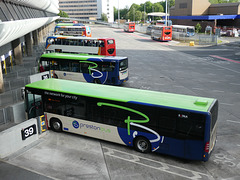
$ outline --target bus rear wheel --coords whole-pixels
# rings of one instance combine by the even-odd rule
[[[56,118],[52,118],[50,121],[50,125],[52,130],[56,132],[61,132],[62,130],[62,124],[60,120]]]
[[[134,147],[138,152],[147,153],[151,151],[151,145],[148,139],[143,137],[137,137],[134,141]]]

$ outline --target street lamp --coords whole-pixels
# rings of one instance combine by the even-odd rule
[[[120,25],[120,15],[119,4],[119,0],[118,1],[118,28]]]
[[[165,13],[166,13],[165,16],[165,26],[167,26],[167,10],[168,12],[167,4],[167,0],[166,1],[165,0],[166,4],[165,10],[166,8]]]
[[[154,6],[152,6],[152,7],[152,12],[153,14],[154,12]],[[153,15],[152,17],[153,19],[152,21],[154,21],[154,14]]]
[[[144,2],[144,24],[145,22],[145,14],[146,8],[146,4]]]

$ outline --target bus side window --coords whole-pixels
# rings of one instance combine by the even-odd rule
[[[66,107],[64,113],[65,116],[73,117],[78,118],[84,118],[82,119],[86,118],[86,101],[83,99],[75,101],[74,102],[72,99],[68,101],[67,99],[66,103]]]
[[[62,71],[69,71],[70,67],[69,69],[69,62],[63,61],[59,61],[60,67],[59,69]]]
[[[89,64],[87,63],[80,63],[80,72],[83,73],[89,73],[89,68],[88,70]]]
[[[61,43],[61,39],[55,39],[55,43],[56,45],[60,45]]]
[[[104,47],[105,45],[104,46],[104,41],[99,41],[100,43],[100,47]]]
[[[97,47],[97,43],[96,40],[93,40],[93,47]]]
[[[44,106],[44,110],[47,112],[56,114],[61,115],[65,114],[63,113],[65,108],[65,104],[64,101],[63,101],[60,99],[52,97],[46,97],[46,100],[43,102],[45,102]]]
[[[100,42],[98,40],[96,43],[96,47],[100,47]]]
[[[114,71],[115,67],[115,63],[109,62],[111,63],[107,62],[103,62],[102,65],[102,71],[105,72],[110,72]]]
[[[80,72],[80,66],[78,62],[73,62],[70,64],[72,64],[71,68],[72,66],[72,72]]]
[[[59,70],[59,63],[56,61],[51,61],[51,69],[54,70]]]
[[[50,69],[49,61],[47,60],[40,60],[40,63],[43,67],[44,71],[49,71]]]

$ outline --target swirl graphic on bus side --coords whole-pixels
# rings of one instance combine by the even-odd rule
[[[95,79],[99,79],[103,85],[106,82],[108,74],[107,76],[107,72],[102,72],[96,69],[94,69],[98,67],[98,64],[94,62],[90,61],[78,61],[81,63],[85,63],[89,64],[88,69],[89,74],[88,72],[88,74],[84,73],[82,74],[84,74],[84,78],[85,78],[87,82],[92,82],[94,78]]]
[[[106,103],[102,102],[98,102],[97,105],[100,106],[108,106],[121,109],[132,112],[144,117],[146,119],[144,120],[132,120],[130,116],[125,120],[124,121],[127,125],[127,133],[129,137],[131,134],[130,125],[138,127],[150,132],[150,133],[154,134],[156,138],[154,139],[149,140],[152,145],[153,149],[152,151],[156,151],[159,147],[159,143],[163,143],[164,139],[164,136],[160,136],[157,132],[145,126],[136,123],[147,123],[151,120],[146,115],[141,112],[138,111],[133,109],[118,105],[114,104]],[[132,138],[134,139],[140,132],[136,131],[135,130],[132,134]],[[154,146],[158,146],[155,149]],[[153,144],[154,142],[154,145]]]

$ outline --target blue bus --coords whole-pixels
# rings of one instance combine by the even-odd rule
[[[115,85],[120,85],[128,80],[128,57],[108,56],[103,56],[83,54],[59,53],[49,53],[41,55],[39,62],[39,72],[50,71],[51,77],[56,78],[63,79],[93,83]]]
[[[47,119],[48,125],[53,131],[60,132],[64,131],[78,134],[113,142],[133,147],[138,151],[143,153],[156,152],[170,155],[186,159],[204,161],[208,160],[215,145],[216,139],[218,108],[218,103],[217,99],[160,92],[130,88],[115,86],[109,86],[98,84],[86,83],[56,79],[53,78],[32,83],[25,86],[25,93],[26,113],[29,119],[38,116],[45,115]]]

